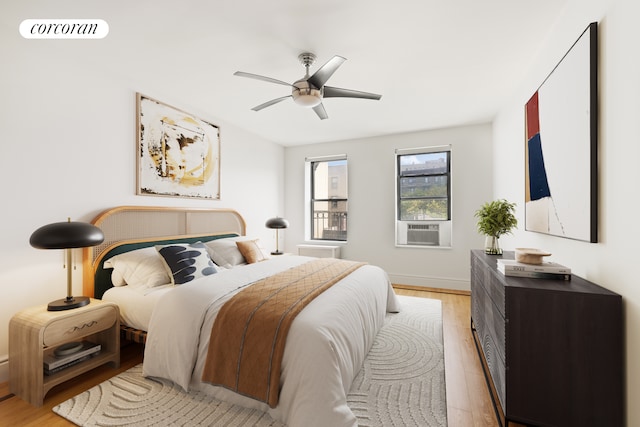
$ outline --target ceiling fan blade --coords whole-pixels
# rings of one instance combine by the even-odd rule
[[[280,102],[288,98],[289,98],[293,97],[291,95],[285,96],[279,98],[273,99],[257,106],[251,109],[254,111],[260,111],[260,110]]]
[[[292,85],[289,83],[276,79],[268,77],[255,74],[238,71],[237,71],[233,74],[236,76],[251,78],[264,81],[283,85],[291,87]]]
[[[313,109],[321,120],[324,120],[328,118],[328,116],[324,107],[322,103],[321,103],[314,107],[313,108]]]
[[[308,82],[317,88],[321,88],[341,65],[347,59],[336,55],[316,71],[312,76],[307,79]]]
[[[325,86],[323,90],[323,98],[335,97],[356,98],[377,100],[381,100],[381,95],[365,92],[347,89]]]

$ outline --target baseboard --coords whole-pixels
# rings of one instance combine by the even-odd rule
[[[470,292],[470,281],[466,280],[449,278],[423,276],[402,274],[388,273],[391,283],[409,286],[414,286],[418,288],[422,288],[439,289],[449,291],[463,291]]]
[[[395,283],[391,285],[396,289],[400,289],[404,290],[428,292],[441,293],[449,294],[470,296],[470,291],[465,290],[461,290],[441,288],[436,288],[421,286],[412,285],[396,284]]]

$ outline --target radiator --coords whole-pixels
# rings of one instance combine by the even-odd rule
[[[298,245],[298,255],[322,258],[340,258],[340,246],[318,245]]]

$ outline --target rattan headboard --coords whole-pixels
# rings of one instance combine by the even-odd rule
[[[119,250],[124,251],[161,242],[208,240],[229,235],[246,235],[246,225],[244,219],[236,210],[227,209],[184,208],[133,206],[122,206],[105,210],[90,222],[102,229],[105,236],[104,242],[96,247],[83,248],[83,295],[93,297],[101,297],[104,289],[96,289],[96,275],[101,269],[106,254],[112,254]]]

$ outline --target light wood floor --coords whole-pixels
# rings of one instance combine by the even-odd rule
[[[417,290],[397,289],[397,294],[437,299],[442,301],[445,357],[445,368],[448,420],[449,427],[494,427],[498,425],[477,353],[470,330],[470,296]],[[107,365],[100,367],[52,389],[47,395],[42,408],[36,408],[14,396],[8,397],[8,384],[0,384],[0,426],[20,427],[25,426],[73,426],[73,424],[53,413],[52,408],[58,404],[98,384],[116,374],[136,365],[142,361],[142,348],[133,344],[122,348],[121,367],[115,370]]]

